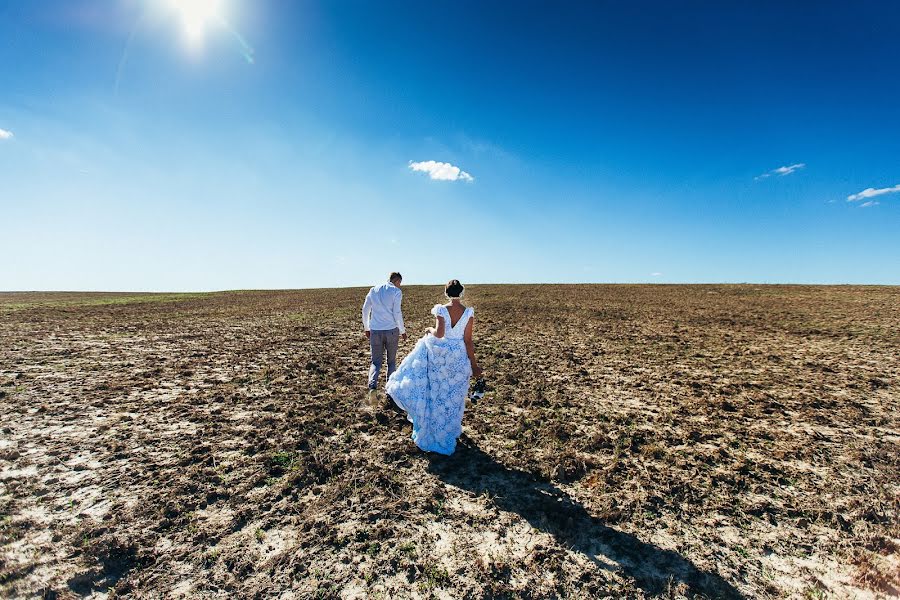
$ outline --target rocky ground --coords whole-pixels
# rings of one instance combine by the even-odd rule
[[[364,289],[171,295],[4,293],[0,303],[0,597],[504,598],[886,598],[900,595],[900,288],[881,287],[721,286],[471,286],[466,299],[476,307],[476,347],[489,381],[489,395],[466,411],[463,437],[454,457],[431,456],[417,450],[409,438],[411,425],[389,408],[362,403],[368,350],[358,322]],[[428,324],[440,287],[405,287],[404,309],[411,335],[401,346],[401,357]]]

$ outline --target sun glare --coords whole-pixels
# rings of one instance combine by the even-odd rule
[[[206,32],[210,26],[222,22],[223,18],[222,9],[223,0],[168,0],[169,7],[179,16],[187,42],[195,46],[202,42]]]

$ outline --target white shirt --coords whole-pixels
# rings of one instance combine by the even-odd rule
[[[372,288],[367,295],[362,310],[362,318],[365,331],[376,330],[391,330],[398,327],[400,334],[405,334],[405,329],[401,311],[402,293],[400,289],[389,282]]]

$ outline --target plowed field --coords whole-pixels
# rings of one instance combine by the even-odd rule
[[[245,292],[181,295],[4,293],[0,303],[0,597],[93,597],[624,598],[885,598],[900,595],[900,289],[888,287],[547,285],[543,286],[470,286],[465,302],[476,307],[476,351],[488,377],[488,396],[467,408],[461,442],[453,457],[429,456],[412,445],[409,423],[386,405],[363,404],[369,349],[359,326],[363,289]],[[411,339],[401,343],[401,358],[432,320],[428,310],[441,299],[441,288],[404,286],[404,310]]]

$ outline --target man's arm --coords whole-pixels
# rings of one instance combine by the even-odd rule
[[[372,305],[372,290],[370,290],[365,299],[362,309],[362,320],[365,332],[367,337],[369,337],[370,331],[370,320]]]
[[[402,301],[402,291],[398,291],[395,297],[393,308],[393,314],[395,322],[397,325],[402,336],[406,336],[406,332],[404,324],[401,307]]]

